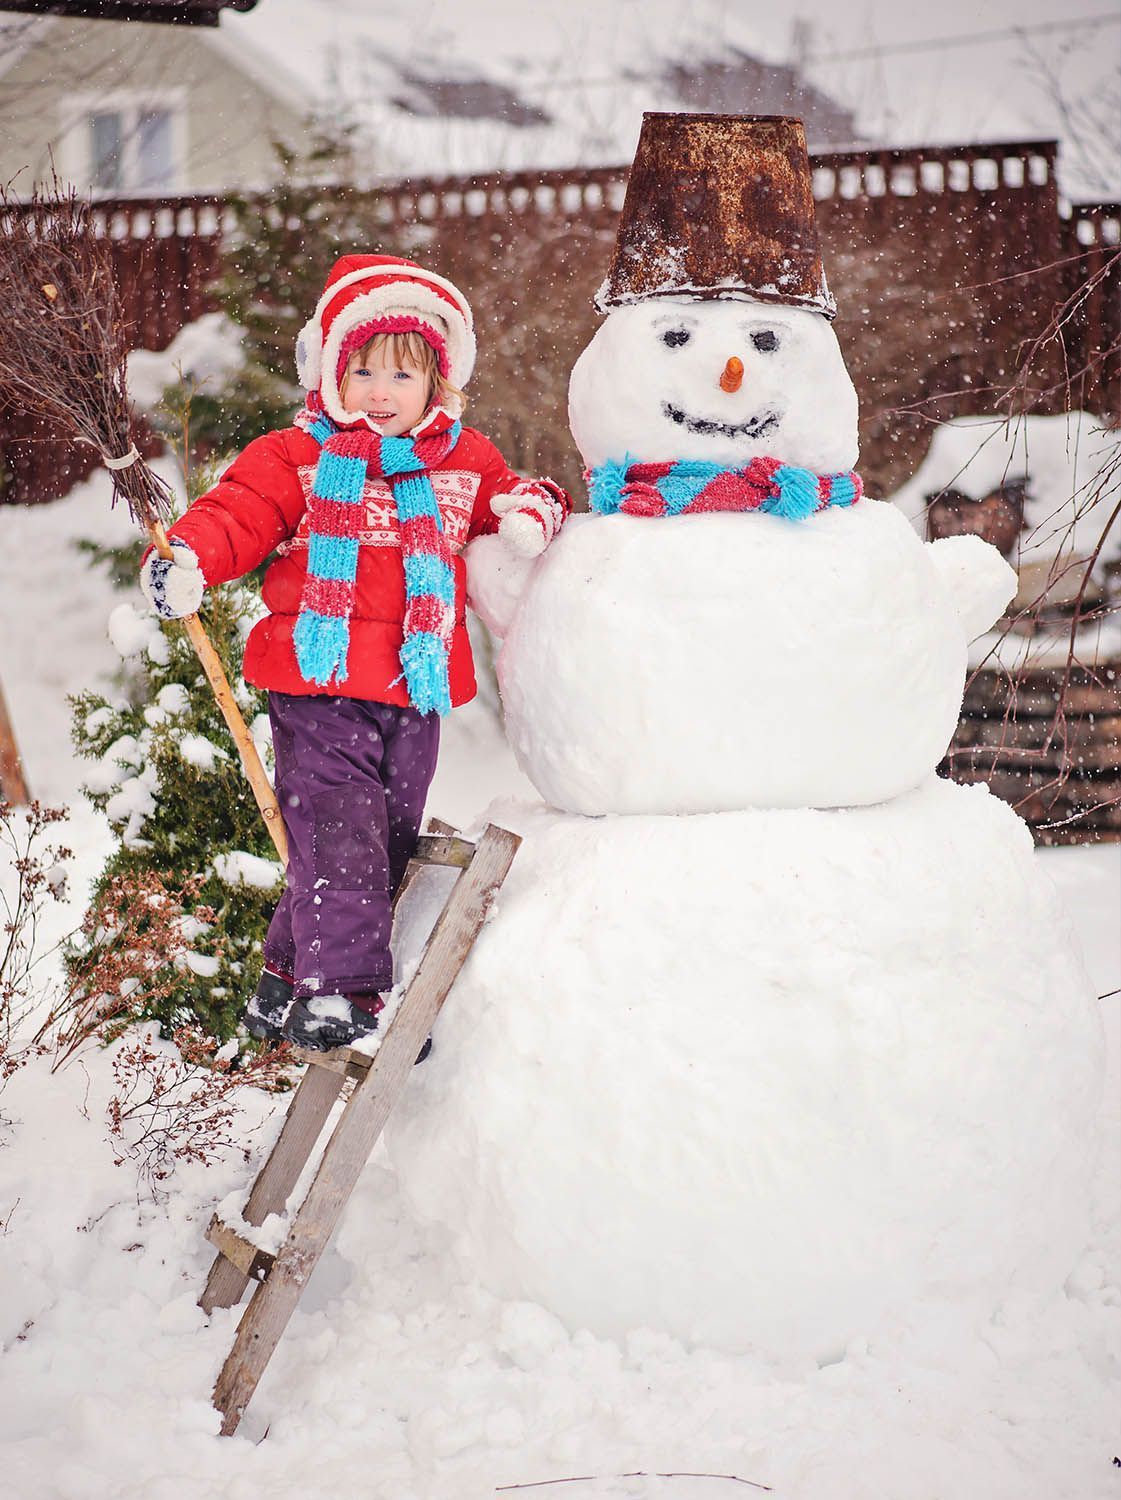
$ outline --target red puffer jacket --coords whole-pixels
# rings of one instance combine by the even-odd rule
[[[345,695],[402,706],[409,704],[400,662],[405,606],[405,583],[396,509],[388,484],[380,478],[365,484],[366,528],[360,545],[346,681],[322,686],[307,682],[299,671],[292,639],[307,572],[307,501],[321,448],[305,430],[294,427],[268,433],[247,446],[214,488],[194,502],[169,533],[194,549],[207,584],[219,584],[249,573],[275,551],[279,554],[265,575],[261,597],[270,613],[253,627],[245,649],[244,676],[256,686],[288,693]],[[514,493],[529,503],[570,510],[568,495],[550,481],[524,480],[510,470],[499,451],[477,431],[465,427],[455,448],[430,474],[454,562],[456,586],[456,623],[449,656],[449,686],[453,706],[471,700],[476,690],[473,661],[465,623],[466,586],[462,549],[473,537],[497,531],[500,518],[490,509],[492,496]]]

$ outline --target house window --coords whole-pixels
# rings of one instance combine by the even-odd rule
[[[122,186],[121,175],[123,142],[122,120],[119,112],[100,112],[90,117],[91,171],[91,182],[94,187],[104,190],[115,190]]]
[[[95,192],[160,194],[178,191],[181,178],[181,122],[174,110],[153,101],[117,95],[80,109],[76,134],[90,186]],[[77,176],[81,169],[78,159],[73,162]]]
[[[136,161],[137,167],[137,188],[143,190],[156,190],[167,187],[173,175],[172,120],[170,112],[163,109],[143,110],[138,116]]]

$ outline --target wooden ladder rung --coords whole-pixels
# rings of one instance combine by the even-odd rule
[[[272,1267],[276,1255],[255,1245],[240,1232],[224,1222],[218,1215],[214,1214],[206,1231],[206,1239],[245,1277],[251,1280],[264,1281]]]
[[[292,1046],[291,1053],[294,1062],[326,1070],[356,1081],[364,1077],[373,1061],[373,1056],[350,1048],[339,1048],[326,1052]]]
[[[424,834],[419,837],[416,851],[411,858],[417,863],[465,868],[469,866],[475,852],[475,844],[458,837],[439,834]]]

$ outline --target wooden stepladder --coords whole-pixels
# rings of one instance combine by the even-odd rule
[[[207,1312],[238,1303],[251,1278],[259,1283],[241,1320],[233,1346],[216,1381],[212,1401],[223,1417],[222,1436],[234,1433],[297,1304],[302,1291],[331,1236],[389,1114],[405,1088],[419,1052],[512,863],[521,839],[504,829],[489,824],[476,845],[459,838],[446,825],[436,824],[436,832],[423,835],[397,895],[395,907],[425,865],[455,866],[461,869],[403,998],[372,1056],[346,1047],[325,1054],[297,1048],[296,1058],[309,1066],[291,1102],[282,1131],[253,1186],[241,1216],[245,1225],[261,1225],[269,1214],[282,1212],[317,1143],[329,1113],[349,1079],[354,1086],[321,1157],[314,1179],[276,1255],[256,1247],[248,1237],[215,1216],[206,1234],[218,1251],[199,1305]]]

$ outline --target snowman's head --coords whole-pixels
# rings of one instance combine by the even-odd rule
[[[652,299],[618,307],[610,313],[576,363],[570,380],[569,415],[572,434],[588,468],[614,459],[655,463],[690,458],[735,467],[763,455],[824,474],[852,469],[858,457],[857,398],[830,322],[821,314],[805,309],[722,297],[714,300]],[[735,360],[744,367],[737,385]]]

